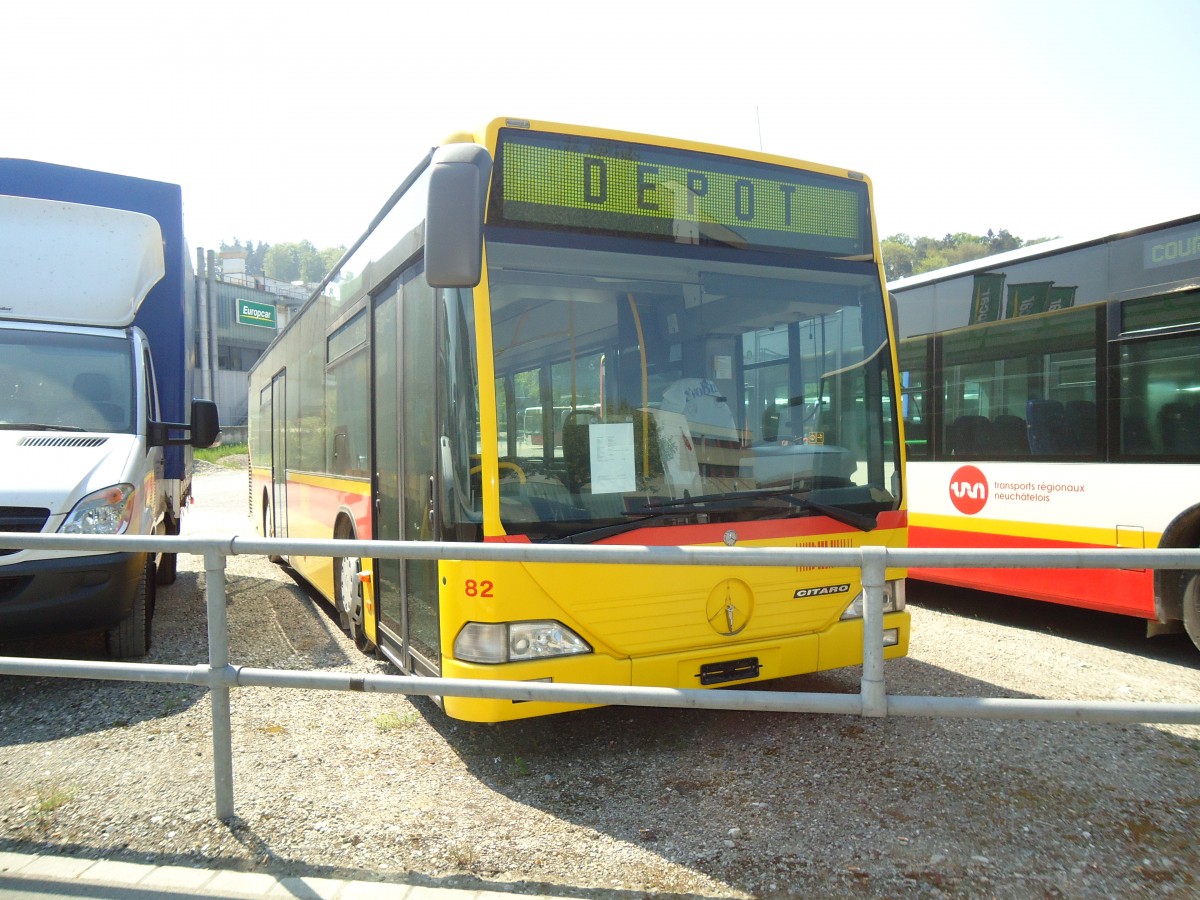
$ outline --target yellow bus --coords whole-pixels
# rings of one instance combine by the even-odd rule
[[[360,648],[377,652],[405,673],[441,677],[680,687],[743,684],[862,663],[862,592],[857,568],[775,569],[737,565],[740,547],[904,547],[906,528],[894,345],[867,178],[855,172],[700,143],[528,120],[496,119],[480,133],[455,134],[421,161],[330,275],[269,347],[250,374],[251,515],[264,535],[308,538],[729,547],[730,565],[661,567],[427,560],[291,557],[286,562],[328,600]],[[446,714],[468,721],[500,721],[563,711],[572,705],[445,697]],[[907,653],[909,625],[899,571],[889,571],[885,623],[888,659]]]

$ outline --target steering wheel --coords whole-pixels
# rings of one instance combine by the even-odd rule
[[[507,468],[516,472],[519,483],[523,484],[527,482],[527,478],[522,468],[515,463],[507,461],[500,461],[497,466],[501,469]],[[469,470],[472,475],[481,473],[482,466],[474,466]]]

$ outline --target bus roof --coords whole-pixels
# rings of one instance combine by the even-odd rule
[[[1015,250],[976,259],[932,271],[895,280],[888,283],[887,290],[896,292],[976,273],[1000,268],[1014,264],[1152,232],[1200,221],[1200,213],[1167,221],[1085,238],[1060,238],[1028,245]]]

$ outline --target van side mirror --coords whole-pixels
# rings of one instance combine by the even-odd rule
[[[217,444],[220,432],[218,409],[214,401],[199,399],[194,399],[192,404],[191,419],[191,443],[193,447],[202,448],[212,447]]]
[[[191,445],[202,449],[213,446],[218,442],[220,432],[218,410],[214,401],[200,399],[194,399],[192,403],[190,423],[148,422],[148,442],[150,446]],[[173,438],[169,435],[172,430],[190,431],[190,437]]]
[[[429,178],[425,236],[425,258],[426,280],[432,288],[466,288],[478,285],[482,275],[482,250],[483,220],[492,164],[490,153],[480,145],[465,143],[441,146],[435,151]]]

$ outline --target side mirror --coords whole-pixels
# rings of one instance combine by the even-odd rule
[[[216,405],[212,400],[194,399],[192,404],[191,419],[191,437],[190,442],[193,447],[202,448],[212,447],[217,444],[220,432],[218,410]]]
[[[425,234],[425,265],[427,282],[434,288],[465,288],[477,286],[482,276],[482,249],[483,221],[492,163],[490,155],[481,145],[465,143],[447,145],[436,149],[430,171]]]
[[[217,406],[212,400],[193,399],[190,424],[161,422],[152,421],[148,423],[148,441],[150,446],[166,446],[190,444],[194,447],[205,448],[214,446],[218,441],[220,431]],[[190,431],[190,437],[174,438],[169,435],[171,431]]]

